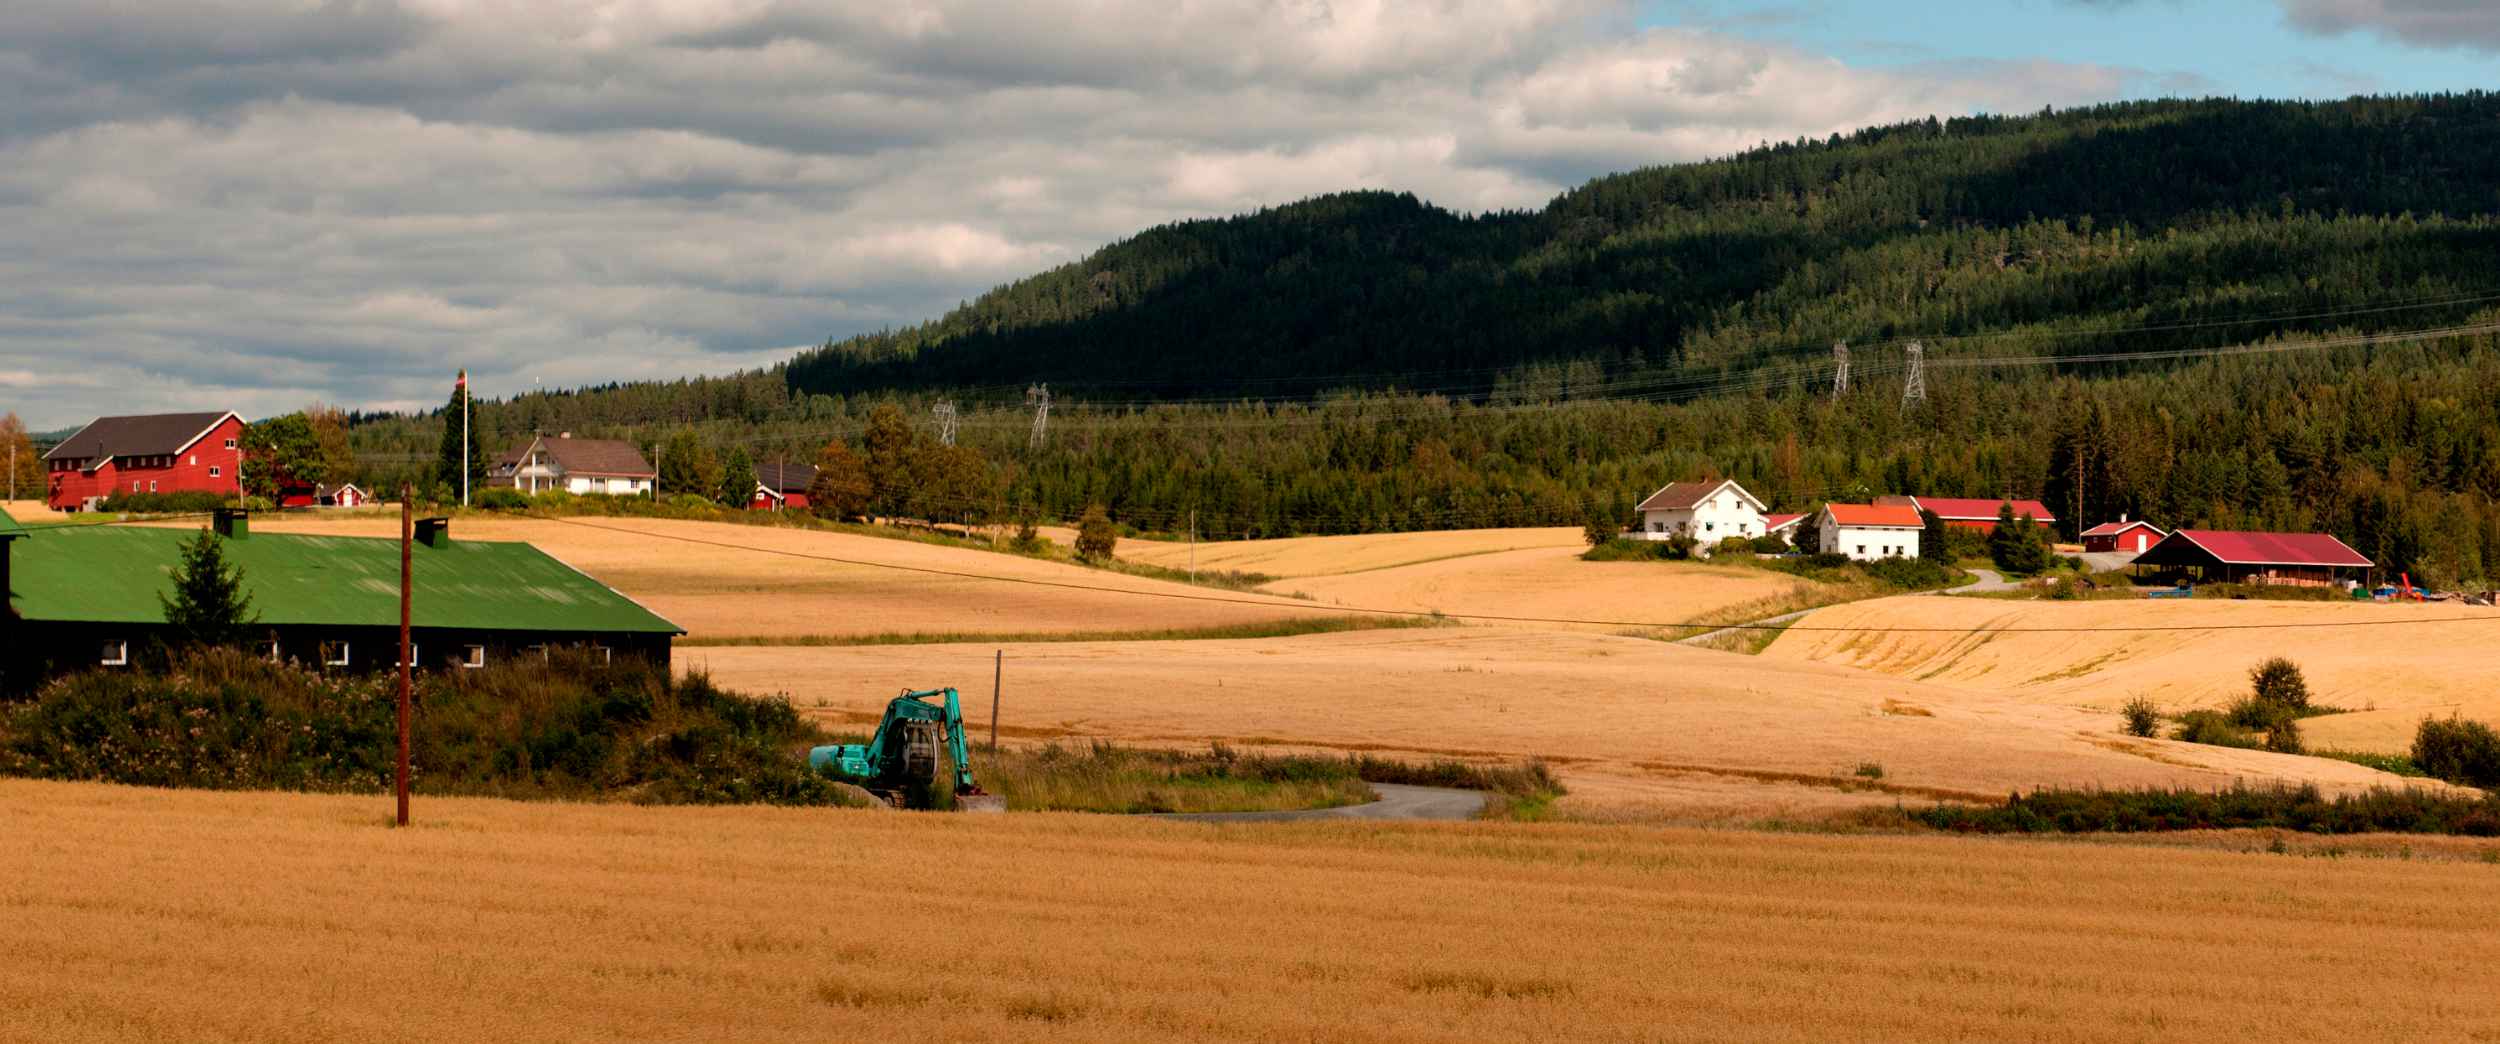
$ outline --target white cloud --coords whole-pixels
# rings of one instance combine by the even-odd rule
[[[2297,29],[2329,36],[2353,32],[2374,32],[2406,44],[2422,47],[2500,51],[2500,13],[2486,0],[2281,0],[2288,21]]]
[[[451,368],[469,366],[485,391],[726,371],[785,358],[792,345],[933,317],[955,302],[1162,221],[1231,213],[1350,187],[1407,190],[1460,210],[1534,207],[1575,182],[1610,170],[1724,154],[1754,144],[1916,116],[2097,100],[2147,79],[2136,70],[2032,62],[1980,69],[1858,69],[1819,55],[1699,31],[1633,29],[1625,6],[1606,0],[1197,0],[779,2],[732,0],[290,2],[20,0],[0,8],[0,373],[33,424],[57,427],[107,409],[211,407],[280,411],[315,397],[352,406],[439,402]]]

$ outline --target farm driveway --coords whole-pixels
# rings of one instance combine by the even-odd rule
[[[1482,792],[1462,789],[1379,783],[1372,784],[1380,799],[1368,804],[1311,810],[1251,812],[1164,814],[1153,818],[1209,822],[1258,822],[1339,819],[1414,820],[1465,820],[1474,818],[1483,809],[1486,798]]]

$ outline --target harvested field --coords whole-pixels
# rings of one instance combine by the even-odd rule
[[[1002,732],[1007,739],[1109,739],[1135,743],[1276,745],[1290,748],[1552,761],[1575,791],[1563,803],[1601,816],[1604,806],[1675,804],[1686,795],[1713,802],[1725,792],[1692,786],[1697,779],[1752,784],[1774,803],[1847,786],[1882,796],[1992,796],[2035,784],[2220,786],[2238,778],[2312,780],[2331,788],[2399,781],[2345,762],[2117,736],[2110,715],[1990,693],[1914,683],[1833,666],[1772,662],[1612,635],[1473,628],[1365,632],[1246,641],[1045,644],[1007,647]],[[900,688],[955,685],[965,690],[980,732],[994,646],[965,644],[904,647],[696,649],[680,659],[734,690],[785,693],[838,728],[856,728]],[[1872,760],[1886,770],[1880,782],[1854,778],[1854,767]]]
[[[52,511],[43,500],[15,500],[11,501],[0,501],[0,510],[5,510],[9,516],[22,524],[50,523],[76,520],[77,516]]]
[[[1788,575],[1744,567],[1675,562],[1584,562],[1578,557],[1585,547],[1576,541],[1569,546],[1502,551],[1343,574],[1283,580],[1267,586],[1266,590],[1307,595],[1321,602],[1406,610],[1553,618],[1583,618],[1666,624],[1690,621],[1733,606],[1762,601],[1817,585]]]
[[[1195,825],[1083,816],[952,817],[853,811],[609,807],[445,799],[420,801],[418,829],[390,830],[382,797],[215,794],[0,780],[0,871],[10,906],[0,925],[0,1038],[29,1041],[349,1039],[1087,1041],[1539,1039],[2351,1040],[2500,1038],[2500,999],[2487,987],[2500,939],[2485,915],[2500,868],[2471,861],[2344,859],[2038,841],[1790,835],[1549,825]],[[918,882],[932,901],[893,902],[892,881]]]
[[[1291,599],[1224,592],[1014,556],[905,540],[740,524],[624,518],[559,520],[462,517],[452,528],[455,539],[526,541],[615,588],[689,630],[691,638],[787,638],[880,635],[1201,630],[1339,615]],[[1128,595],[950,577],[820,561],[682,541],[671,536],[878,563],[1086,586],[1265,601],[1275,607]],[[256,531],[386,536],[398,533],[396,515],[340,518],[291,516],[255,519]]]
[[[2021,700],[2110,711],[2140,695],[2170,710],[2221,706],[2247,693],[2247,669],[2269,656],[2287,656],[2302,666],[2315,702],[2363,712],[2309,719],[2301,725],[2310,745],[2391,752],[2405,750],[2421,717],[2454,713],[2500,723],[2500,659],[2489,652],[2500,637],[2500,610],[2453,605],[2207,601],[2020,602],[1926,597],[1886,599],[1827,608],[1800,620],[1801,627],[1910,627],[1966,629],[1964,633],[1843,633],[1788,630],[1765,651],[1766,658],[1847,665],[1939,685],[1990,691]],[[2119,628],[2131,626],[2217,628],[2163,632],[2009,633],[2036,628]],[[2291,629],[2226,629],[2279,622],[2329,625]],[[2462,622],[2381,625],[2410,617]]]
[[[1200,570],[1228,570],[1288,578],[1336,575],[1525,548],[1585,548],[1580,528],[1561,527],[1467,530],[1305,537],[1239,541],[1199,541],[1195,547],[1195,563]],[[1177,569],[1190,565],[1191,546],[1184,542],[1131,539],[1120,542],[1114,553],[1122,559]],[[1072,530],[1064,540],[1073,541]]]

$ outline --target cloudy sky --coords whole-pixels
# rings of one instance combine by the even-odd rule
[[[1402,188],[1458,210],[1531,207],[1590,175],[1905,118],[2176,94],[2310,97],[2500,85],[2500,19],[2479,0],[1992,0],[1964,3],[1533,0],[874,0],[860,3],[715,0],[9,0],[0,6],[0,402],[43,430],[112,412],[221,408],[266,415],[317,400],[378,409],[438,405],[457,366],[477,373],[483,393],[746,369],[829,337],[925,319],[980,291],[1151,225],[1357,187]]]

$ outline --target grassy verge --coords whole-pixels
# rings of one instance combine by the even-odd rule
[[[2151,832],[2253,828],[2274,828],[2321,834],[2384,832],[2500,836],[2500,794],[2462,796],[2405,789],[2373,789],[2357,795],[2326,797],[2313,785],[2236,786],[2222,791],[2157,788],[2131,790],[2041,789],[1994,806],[1940,805],[1908,811],[1912,821],[1938,829],[1969,833],[2034,833]]]
[[[984,788],[1005,797],[1011,811],[1067,811],[1128,814],[1299,810],[1367,803],[1377,797],[1347,760],[1322,756],[1243,754],[1219,744],[1201,752],[1133,748],[1098,742],[1089,745],[1012,748],[975,756],[976,774]]]
[[[940,644],[1007,644],[1258,639],[1344,632],[1456,626],[1454,620],[1425,617],[1338,615],[1199,628],[1108,631],[1036,632],[921,632],[860,635],[746,636],[695,636],[677,640],[677,648],[728,647],[834,647]]]

